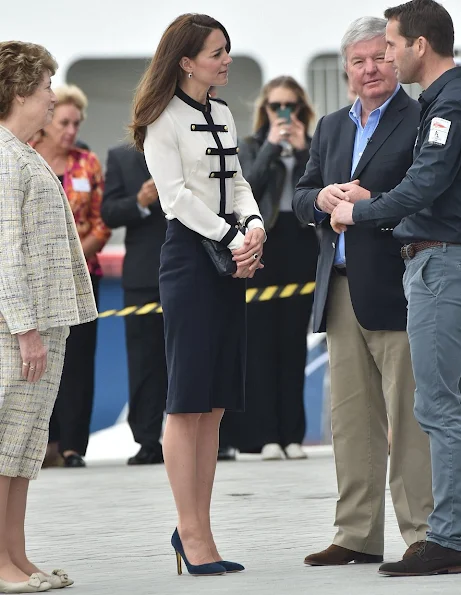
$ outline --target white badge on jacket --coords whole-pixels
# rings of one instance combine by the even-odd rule
[[[87,178],[72,178],[72,186],[75,191],[80,192],[90,192],[91,189],[90,182]]]
[[[442,146],[446,144],[449,131],[451,125],[451,121],[438,117],[434,117],[431,121],[428,143],[434,145],[438,145]]]

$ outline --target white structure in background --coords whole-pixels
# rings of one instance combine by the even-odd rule
[[[290,74],[306,86],[319,116],[346,104],[345,87],[338,53],[340,40],[348,24],[354,19],[365,14],[381,16],[385,8],[393,3],[388,0],[370,0],[365,4],[357,0],[325,0],[321,2],[290,0],[277,4],[253,0],[233,0],[231,4],[212,0],[149,2],[138,0],[80,0],[78,4],[49,1],[23,0],[20,5],[13,2],[2,2],[1,39],[16,39],[41,43],[53,53],[60,65],[54,84],[66,80],[81,86],[89,98],[88,118],[80,134],[104,161],[107,148],[122,141],[125,137],[133,91],[145,66],[145,59],[151,57],[165,27],[180,14],[193,11],[210,14],[224,23],[230,33],[234,63],[231,67],[230,84],[219,93],[232,106],[240,136],[250,131],[252,103],[263,82],[281,74]],[[459,0],[442,0],[454,18],[456,31],[461,32],[461,5]],[[461,50],[461,39],[458,32],[458,44]]]

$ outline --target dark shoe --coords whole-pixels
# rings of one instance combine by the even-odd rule
[[[171,543],[176,553],[177,567],[178,576],[182,574],[182,559],[186,565],[189,574],[199,576],[222,575],[226,573],[226,569],[219,563],[214,562],[197,565],[190,564],[185,554],[179,534],[176,528],[171,539]]]
[[[142,446],[137,454],[129,458],[127,462],[128,465],[135,465],[156,464],[160,464],[164,462],[163,455],[161,448],[157,449],[150,449]]]
[[[62,458],[64,458],[64,467],[75,468],[81,468],[86,467],[86,464],[82,456],[78,454],[72,454]]]
[[[234,448],[230,446],[226,447],[221,447],[218,449],[218,453],[217,460],[220,461],[234,461],[236,458],[236,452]]]
[[[436,543],[429,541],[423,541],[415,552],[398,562],[392,563],[386,563],[380,566],[379,571],[380,574],[391,576],[420,576],[442,574],[461,573],[461,552],[450,548],[443,547]]]
[[[417,551],[419,550],[422,545],[427,542],[425,540],[422,540],[415,542],[408,547],[404,554],[402,559],[405,559],[412,555]]]
[[[240,571],[246,570],[244,566],[238,563],[220,560],[218,564],[224,567],[227,573],[242,572]]]
[[[332,544],[326,550],[307,556],[303,562],[307,565],[320,566],[341,565],[345,565],[351,562],[362,564],[371,563],[379,563],[383,561],[383,556],[358,552]]]

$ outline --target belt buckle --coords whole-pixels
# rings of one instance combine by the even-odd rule
[[[415,249],[414,244],[407,244],[409,245],[404,245],[401,249],[401,257],[405,260],[414,258],[414,257],[416,253]]]

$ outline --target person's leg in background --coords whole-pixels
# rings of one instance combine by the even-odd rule
[[[59,442],[60,436],[59,425],[57,417],[56,410],[54,410],[50,420],[49,429],[49,438],[45,457],[41,468],[61,466],[64,464],[62,457],[59,452]]]
[[[225,412],[222,426],[224,439],[230,433],[235,444],[241,452],[252,453],[260,453],[266,444],[271,444],[268,452],[278,458],[284,457],[279,444],[276,420],[276,328],[274,322],[276,314],[275,300],[250,302],[247,306],[247,344],[245,398],[245,413]],[[265,268],[257,272],[253,279],[248,280],[248,289],[260,289],[274,284],[274,269],[272,265],[275,257],[272,240],[272,232],[270,232],[264,251]]]
[[[97,330],[98,320],[72,327],[67,341],[63,372],[54,411],[59,428],[59,451],[64,459],[64,466],[71,467],[85,467],[84,458],[88,443],[91,418],[94,396],[94,376]],[[98,303],[100,278],[91,274],[96,303]]]
[[[307,334],[313,303],[313,292],[307,295],[278,299],[277,338],[277,381],[278,385],[277,410],[279,434],[287,457],[291,459],[299,459],[307,457],[301,446],[303,442],[306,428],[304,404],[304,388],[307,351]],[[302,227],[292,212],[283,212],[279,216],[274,232],[275,247],[277,252],[277,282],[282,286],[294,283],[303,284],[314,281],[317,262],[318,244],[316,233],[312,227]],[[303,255],[299,259],[296,255]]]
[[[235,460],[236,456],[236,446],[238,443],[238,438],[235,432],[238,432],[238,419],[235,418],[235,415],[240,416],[240,414],[234,414],[231,412],[225,413],[222,419],[219,432],[219,438],[218,461],[226,461]]]
[[[278,384],[278,411],[279,425],[282,445],[288,458],[293,459],[307,458],[301,446],[304,439],[306,428],[304,402],[304,387],[307,350],[307,331],[312,308],[313,299],[312,295],[300,296],[280,300],[279,307],[279,324],[278,359],[279,363]]]
[[[162,447],[160,443],[167,390],[167,375],[164,340],[163,316],[158,314],[137,315],[125,317],[126,341],[129,381],[129,407],[128,420],[134,439],[140,446],[139,452],[128,460],[128,464],[132,465],[141,464],[154,464],[163,462]],[[159,301],[159,293],[157,288],[134,290],[125,290],[125,305],[141,305]]]
[[[237,427],[236,434],[238,442],[237,446],[241,452],[258,453],[264,450],[263,455],[269,459],[283,458],[283,452],[279,445],[280,439],[278,432],[276,401],[276,327],[274,322],[276,314],[276,306],[275,301],[248,303],[247,316],[247,353],[246,376],[246,398],[245,413],[228,414]]]

